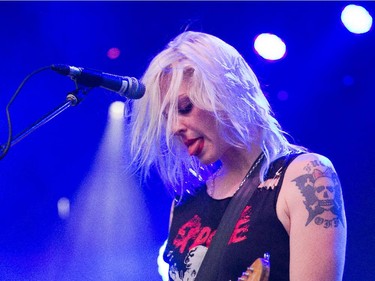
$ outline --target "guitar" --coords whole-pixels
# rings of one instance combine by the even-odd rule
[[[269,276],[270,272],[270,263],[269,259],[270,257],[268,253],[264,253],[264,258],[259,258],[254,261],[251,266],[247,268],[247,270],[243,273],[241,277],[238,278],[238,281],[268,281]]]

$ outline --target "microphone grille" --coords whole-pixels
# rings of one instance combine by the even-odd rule
[[[125,94],[126,97],[132,99],[138,99],[142,98],[145,93],[146,87],[145,89],[145,85],[135,78],[133,77],[128,77],[128,88]]]

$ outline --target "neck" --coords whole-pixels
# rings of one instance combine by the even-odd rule
[[[243,149],[236,148],[232,148],[226,152],[222,158],[221,157],[222,167],[215,176],[215,179],[208,182],[208,186],[210,186],[211,190],[210,194],[213,198],[220,199],[233,196],[233,195],[253,164],[257,159],[261,152],[262,151],[260,147],[254,145],[250,151]]]
[[[262,151],[259,146],[253,145],[250,151],[245,149],[233,148],[229,150],[225,153],[221,159],[222,165],[222,170],[225,174],[230,175],[245,176],[245,175],[258,157]]]

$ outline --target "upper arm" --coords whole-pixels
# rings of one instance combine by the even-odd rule
[[[290,280],[341,280],[344,264],[346,241],[346,221],[341,186],[336,172],[331,162],[326,158],[317,154],[308,153],[297,157],[290,165],[286,171],[278,203],[278,215],[281,211],[284,215],[284,223],[290,235]]]

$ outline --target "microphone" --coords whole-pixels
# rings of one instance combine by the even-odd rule
[[[134,77],[120,76],[107,73],[95,70],[61,64],[53,65],[52,64],[51,69],[62,75],[69,76],[78,83],[88,87],[102,87],[111,91],[117,92],[120,96],[131,99],[139,99],[144,96],[145,90],[145,86]]]

